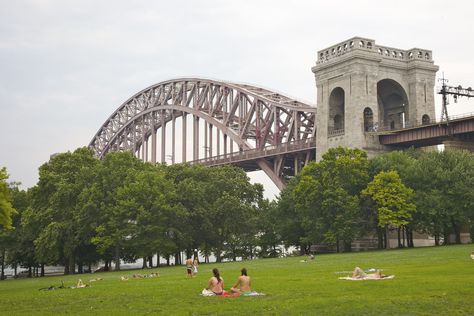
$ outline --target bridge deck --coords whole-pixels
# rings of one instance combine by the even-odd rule
[[[444,141],[455,136],[467,140],[474,140],[474,116],[468,116],[450,120],[449,123],[445,121],[419,126],[397,130],[377,133],[381,144],[386,145],[402,146],[404,147],[413,146],[417,147],[435,145],[440,144]]]
[[[278,145],[267,146],[261,149],[253,149],[222,155],[205,158],[190,162],[193,164],[204,164],[210,166],[215,166],[228,164],[232,164],[241,166],[248,171],[258,170],[259,169],[255,162],[256,160],[260,159],[269,158],[285,154],[304,152],[308,150],[314,150],[316,147],[316,141],[313,137],[308,139],[289,142]]]

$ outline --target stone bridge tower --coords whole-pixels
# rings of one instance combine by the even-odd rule
[[[382,130],[392,130],[430,122],[435,119],[434,91],[435,75],[439,67],[434,64],[431,51],[417,48],[405,50],[377,45],[374,40],[359,37],[355,37],[348,40],[319,51],[316,64],[312,69],[315,75],[317,90],[317,136],[316,141],[318,161],[329,148],[340,146],[364,149],[370,157],[386,150],[379,142],[375,132]]]

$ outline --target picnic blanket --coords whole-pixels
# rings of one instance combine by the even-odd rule
[[[371,280],[379,280],[392,279],[396,276],[394,275],[390,275],[383,278],[378,278],[368,277],[360,278],[344,277],[340,277],[337,279],[342,280],[358,281]]]
[[[265,295],[264,293],[260,293],[255,291],[253,291],[249,293],[239,294],[241,293],[224,292],[224,294],[219,296],[225,297],[229,297],[248,296],[261,296]],[[209,290],[205,289],[203,289],[201,293],[202,296],[217,296],[216,294]]]

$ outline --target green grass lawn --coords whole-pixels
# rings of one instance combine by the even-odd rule
[[[474,315],[474,261],[469,256],[474,249],[474,245],[453,246],[338,254],[317,255],[314,261],[300,262],[304,257],[253,260],[244,262],[201,265],[199,275],[192,279],[186,279],[184,267],[177,267],[68,276],[54,276],[42,278],[0,281],[0,315],[35,314],[79,314],[122,315],[132,314],[201,315],[235,314],[244,315],[421,315]],[[231,287],[243,265],[248,269],[254,289],[267,295],[254,297],[201,297],[200,292],[205,287],[214,267],[219,267],[227,289]],[[371,281],[344,281],[337,278],[348,274],[336,272],[353,270],[354,266],[383,268],[385,273],[397,275],[394,279]],[[91,287],[80,289],[67,289],[48,291],[38,291],[44,287],[60,284],[62,279],[66,285],[74,285],[80,277],[85,282],[101,276],[102,281],[93,282]],[[121,275],[130,276],[134,273],[149,273],[159,271],[160,278],[120,280]]]

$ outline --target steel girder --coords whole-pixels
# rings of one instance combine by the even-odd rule
[[[89,144],[99,158],[112,151],[128,150],[136,152],[142,149],[144,153],[149,148],[144,146],[150,136],[156,141],[156,131],[178,117],[190,114],[215,127],[239,146],[239,150],[262,149],[270,145],[276,146],[286,143],[314,138],[316,130],[315,125],[316,107],[294,100],[279,93],[255,86],[196,78],[186,78],[165,81],[149,87],[137,93],[121,105],[103,124]],[[152,162],[156,162],[156,147],[152,151]],[[262,165],[262,169],[268,173],[268,167]],[[195,153],[194,160],[200,159]],[[164,135],[161,141],[166,141]],[[193,142],[199,141],[194,137]]]

